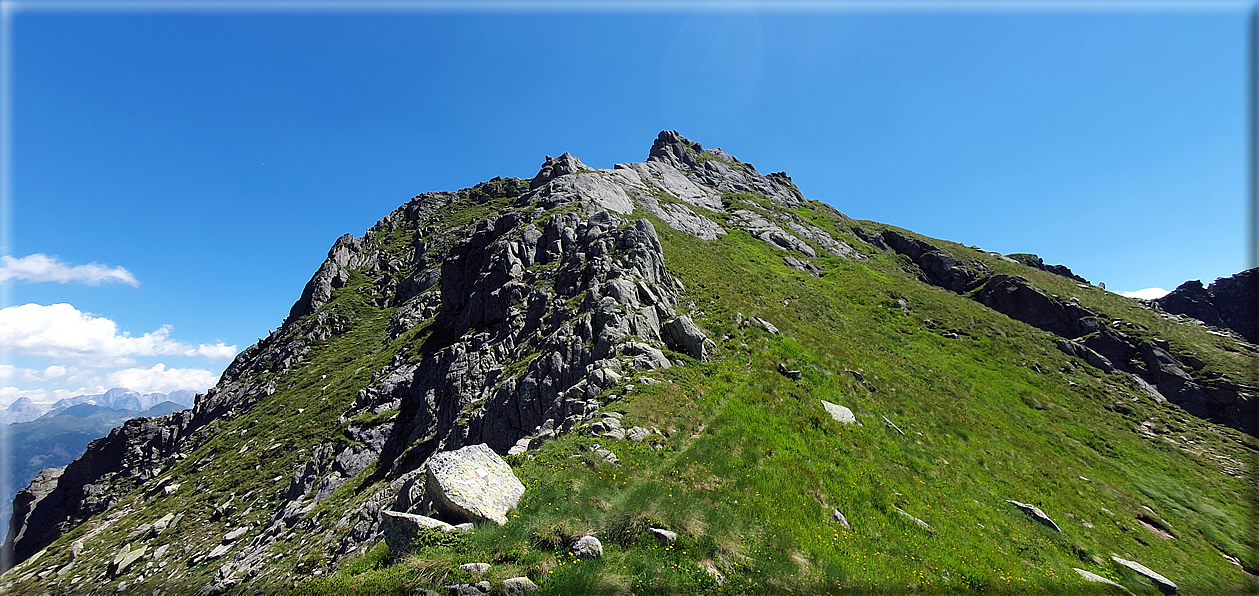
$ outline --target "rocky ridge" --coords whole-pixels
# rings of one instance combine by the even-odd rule
[[[275,580],[270,564],[286,549],[330,553],[333,560],[299,564],[294,573],[324,572],[341,557],[380,539],[399,514],[433,519],[435,528],[460,522],[438,503],[424,471],[442,454],[483,444],[493,452],[522,454],[559,435],[575,432],[648,443],[660,430],[622,427],[619,416],[600,417],[603,408],[665,368],[713,357],[724,348],[700,325],[684,284],[669,273],[656,228],[645,215],[705,242],[738,233],[772,247],[788,266],[819,275],[815,261],[862,258],[874,251],[890,251],[920,279],[1051,333],[1064,351],[1103,371],[1127,374],[1153,397],[1163,397],[1200,416],[1240,426],[1253,405],[1249,388],[1222,378],[1203,378],[1192,364],[1173,355],[1168,344],[1128,337],[1105,315],[1045,293],[1022,277],[999,274],[914,235],[849,221],[852,237],[825,231],[796,212],[806,201],[785,173],[761,175],[751,165],[667,131],[658,136],[645,161],[597,171],[569,154],[547,159],[534,179],[498,178],[461,191],[420,194],[359,236],[339,238],[280,328],[237,356],[216,387],[198,398],[193,410],[165,417],[130,421],[97,443],[59,475],[51,472],[32,485],[5,541],[15,563],[40,559],[45,548],[70,532],[90,544],[93,536],[136,533],[112,567],[71,561],[51,571],[66,581],[143,581],[159,577],[210,594]],[[209,483],[187,486],[190,468],[225,465],[252,451],[291,461],[290,473],[274,476],[269,489],[210,494],[186,511],[190,521],[225,530],[200,543],[156,543],[151,503],[190,498]],[[359,350],[377,358],[350,391],[326,396],[332,379],[311,379],[305,408],[286,408],[267,398],[286,394],[315,358],[364,329],[358,308],[379,318],[379,333]],[[260,411],[278,410],[296,426],[316,410],[333,411],[339,435],[290,445],[247,424]],[[370,487],[347,511],[329,511],[334,496]],[[26,582],[46,571],[27,563],[5,579]],[[129,569],[152,540],[153,567]],[[851,410],[836,405],[835,420],[860,426]],[[615,466],[615,455],[595,444],[594,453]],[[181,562],[155,555],[157,551],[189,553]],[[779,330],[763,319],[747,320],[774,335]],[[450,220],[454,206],[477,217]],[[925,528],[927,523],[897,508],[898,512]],[[232,450],[218,447],[230,432]]]

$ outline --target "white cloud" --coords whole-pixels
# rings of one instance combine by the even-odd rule
[[[138,337],[119,331],[116,323],[109,319],[82,312],[69,304],[42,305],[32,303],[0,309],[0,347],[24,356],[52,358],[56,360],[69,360],[89,365],[104,366],[131,363],[134,356],[199,356],[211,359],[229,359],[236,353],[236,347],[223,344],[202,344],[195,346],[170,339],[171,326],[167,325]]]
[[[26,257],[16,258],[9,256],[0,257],[0,282],[11,280],[34,283],[45,282],[69,283],[74,282],[98,285],[104,282],[119,282],[128,284],[134,287],[138,286],[139,282],[132,273],[120,266],[113,268],[95,263],[84,265],[70,265],[62,262],[55,258],[37,253]]]
[[[5,364],[0,364],[0,380],[12,380],[32,382],[33,381],[42,381],[66,375],[66,369],[61,366],[49,366],[42,371]]]
[[[186,390],[203,391],[211,387],[217,382],[218,376],[207,370],[187,368],[166,368],[163,363],[159,363],[150,368],[132,368],[115,371],[107,376],[107,385],[111,387],[124,387],[141,393],[160,392],[167,393],[177,390]]]
[[[1147,300],[1151,300],[1159,298],[1169,293],[1169,291],[1158,287],[1154,287],[1133,291],[1128,291],[1122,292],[1123,296],[1134,298],[1138,298]]]

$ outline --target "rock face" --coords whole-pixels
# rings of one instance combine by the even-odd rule
[[[27,488],[20,490],[13,502],[13,517],[14,523],[11,523],[5,544],[5,548],[12,548],[11,545],[18,542],[25,542],[26,532],[31,529],[27,521],[32,511],[36,509],[43,500],[55,491],[58,481],[65,471],[65,467],[45,469],[41,471],[34,481]]]
[[[1007,256],[1012,259],[1030,267],[1055,274],[1085,284],[1090,284],[1088,280],[1075,274],[1067,267],[1063,265],[1048,265],[1038,256],[1034,254],[1024,253],[1016,253],[1007,255]]]
[[[1259,343],[1259,268],[1253,268],[1226,278],[1220,278],[1206,288],[1199,280],[1187,281],[1168,294],[1154,301],[1165,311],[1192,317],[1212,326],[1232,330],[1253,343]]]
[[[428,460],[426,471],[426,492],[442,512],[462,521],[487,522],[503,525],[507,522],[507,513],[515,507],[524,492],[524,487],[512,472],[509,466],[485,444],[467,446],[455,451],[438,453]]]

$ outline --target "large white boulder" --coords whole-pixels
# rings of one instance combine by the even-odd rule
[[[453,518],[474,522],[489,521],[503,526],[507,521],[506,513],[516,506],[525,489],[506,462],[485,444],[478,444],[452,451],[437,453],[430,458],[426,467],[426,494],[440,511]]]

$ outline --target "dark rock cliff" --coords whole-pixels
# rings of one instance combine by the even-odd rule
[[[1253,268],[1225,278],[1218,279],[1206,288],[1199,280],[1187,281],[1168,294],[1155,300],[1165,311],[1192,317],[1217,328],[1232,330],[1253,343],[1259,343],[1259,268]]]

